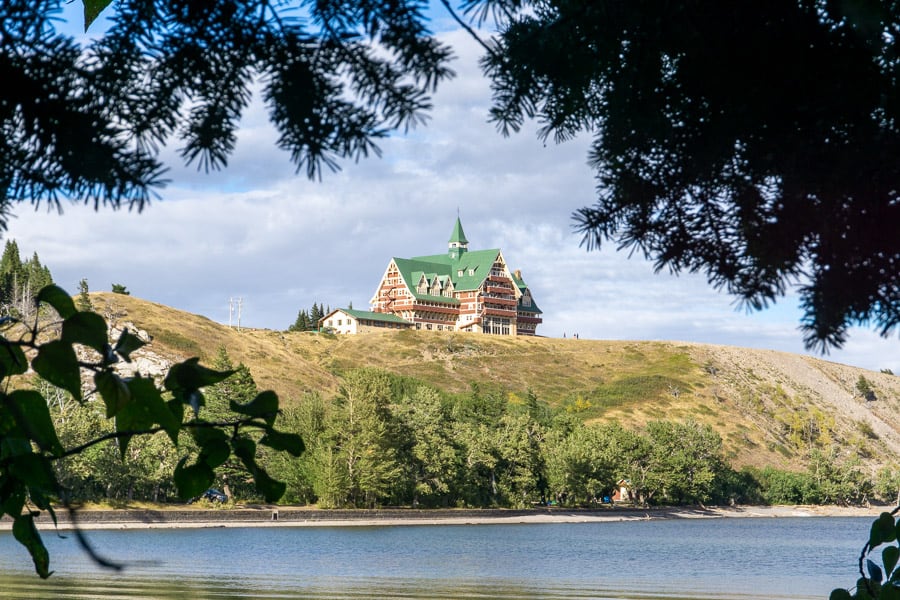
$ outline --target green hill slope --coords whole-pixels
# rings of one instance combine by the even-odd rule
[[[337,392],[342,372],[358,367],[375,367],[421,380],[451,393],[466,393],[473,384],[502,390],[511,402],[521,402],[530,390],[550,406],[565,408],[588,421],[615,419],[632,426],[656,419],[691,419],[710,424],[723,438],[728,458],[736,468],[746,465],[800,468],[808,448],[836,443],[857,449],[873,468],[900,459],[900,378],[809,357],[771,351],[675,342],[637,342],[536,338],[505,338],[464,333],[389,331],[355,336],[335,337],[314,334],[231,328],[201,317],[129,296],[97,293],[91,295],[96,309],[112,322],[145,330],[154,339],[145,352],[161,360],[197,356],[209,363],[219,347],[224,346],[234,361],[246,363],[260,387],[277,391],[285,404],[300,401],[306,391]],[[876,400],[866,400],[856,389],[861,375],[872,385]]]

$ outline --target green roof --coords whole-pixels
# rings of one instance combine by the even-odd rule
[[[340,309],[335,309],[359,319],[366,319],[376,321],[388,322],[406,324],[411,324],[411,323],[393,314],[387,313],[380,313],[374,312],[342,308]]]
[[[459,216],[457,219],[449,240],[450,243],[468,244],[468,240],[467,240],[463,231]]]
[[[486,249],[477,251],[451,252],[442,254],[413,257],[408,259],[396,257],[392,258],[405,284],[415,299],[459,306],[460,300],[456,298],[419,293],[416,286],[424,276],[430,287],[436,279],[446,286],[449,279],[455,292],[478,290],[490,273],[493,264],[501,254],[500,249]],[[458,217],[450,241],[451,243],[468,244]],[[515,286],[522,292],[527,288],[522,278],[513,274],[512,279]],[[523,312],[542,313],[532,299],[532,307],[519,307]]]
[[[461,254],[458,258],[447,254],[414,257],[408,260],[419,264],[415,270],[440,275],[448,275],[457,291],[474,290],[479,287],[488,275],[493,264],[500,253],[500,249],[490,249],[486,250],[471,251]],[[406,282],[414,287],[418,280]],[[402,267],[398,262],[398,267],[406,278]]]
[[[453,282],[455,289],[460,289],[452,275],[450,265],[425,261],[418,258],[408,259],[393,257],[394,262],[400,272],[403,279],[414,298],[418,299],[455,305],[461,302],[455,298],[417,293],[417,285],[423,274],[430,284],[434,278],[446,278]],[[442,254],[440,258],[445,258]]]

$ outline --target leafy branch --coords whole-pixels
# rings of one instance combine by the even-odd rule
[[[201,366],[195,357],[171,366],[159,389],[154,379],[139,374],[125,378],[116,373],[115,364],[122,360],[130,362],[132,353],[145,344],[125,329],[113,345],[109,344],[107,321],[93,312],[77,310],[71,297],[61,288],[47,285],[36,295],[37,314],[52,308],[61,320],[41,329],[38,317],[19,340],[0,335],[0,444],[0,517],[7,513],[13,520],[13,537],[29,550],[37,573],[44,578],[50,576],[49,556],[35,525],[35,518],[45,511],[56,521],[54,503],[60,503],[74,516],[71,496],[58,479],[51,464],[106,441],[115,440],[123,461],[131,438],[164,432],[177,448],[180,432],[189,432],[198,449],[194,454],[181,457],[172,476],[182,499],[196,496],[212,484],[216,470],[232,456],[237,457],[266,501],[275,502],[284,494],[286,484],[272,479],[256,460],[258,444],[297,457],[305,450],[300,436],[278,431],[274,424],[280,412],[277,394],[264,390],[245,404],[232,401],[229,407],[236,417],[207,421],[199,418],[205,404],[203,389],[229,377],[235,371],[217,371]],[[87,371],[105,407],[105,417],[115,421],[115,430],[68,449],[61,444],[44,394],[24,386],[21,378],[30,368],[44,381],[69,393],[82,407],[88,402],[83,393],[82,373]],[[92,549],[73,519],[79,544],[102,567],[121,568],[116,564],[101,557]],[[86,361],[78,354],[95,357]]]
[[[858,569],[860,577],[857,581],[855,591],[852,595],[848,589],[834,589],[828,600],[900,600],[900,569],[896,568],[900,560],[900,548],[892,543],[900,539],[900,522],[895,521],[895,516],[900,510],[900,505],[890,512],[882,512],[871,527],[869,540],[863,547],[858,560]],[[883,545],[880,565],[870,557],[875,550]]]

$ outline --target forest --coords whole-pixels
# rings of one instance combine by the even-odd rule
[[[259,462],[271,476],[288,484],[282,503],[317,505],[322,508],[397,506],[438,507],[523,507],[546,505],[593,508],[610,502],[615,489],[626,488],[625,500],[640,505],[735,504],[858,504],[872,500],[895,502],[900,486],[900,470],[886,467],[873,476],[864,470],[859,460],[840,453],[836,447],[811,448],[807,471],[792,472],[769,467],[734,470],[726,460],[719,435],[708,426],[692,421],[655,420],[633,430],[613,420],[589,423],[566,407],[552,408],[531,392],[521,395],[474,383],[466,394],[444,393],[425,382],[372,368],[359,368],[343,373],[341,391],[331,397],[312,392],[283,410],[279,420],[281,430],[301,435],[307,450],[299,457],[263,449]],[[55,463],[58,479],[74,498],[115,503],[132,501],[179,502],[171,472],[183,455],[196,456],[199,448],[185,432],[175,449],[163,433],[132,439],[122,462],[115,439]],[[99,401],[75,402],[63,391],[46,385],[40,390],[48,400],[62,445],[70,448],[113,429]],[[212,422],[226,416],[231,402],[246,402],[259,392],[247,366],[233,364],[225,348],[220,348],[211,368],[236,371],[230,378],[204,389],[205,405],[200,416]],[[230,501],[241,503],[260,501],[251,477],[233,458],[217,469],[215,485],[226,491]]]

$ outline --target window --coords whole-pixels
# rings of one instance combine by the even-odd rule
[[[464,272],[461,268],[460,270],[457,271],[457,275],[460,277],[462,277]]]
[[[340,319],[337,320],[337,325],[340,326],[342,325],[342,320]]]
[[[433,327],[431,323],[427,323],[426,325],[426,329],[428,330],[432,330]]]
[[[470,276],[474,276],[475,270],[472,268],[471,267],[468,271],[468,275]]]
[[[421,326],[422,324],[417,322],[415,325],[415,327],[417,330],[421,330]]]

